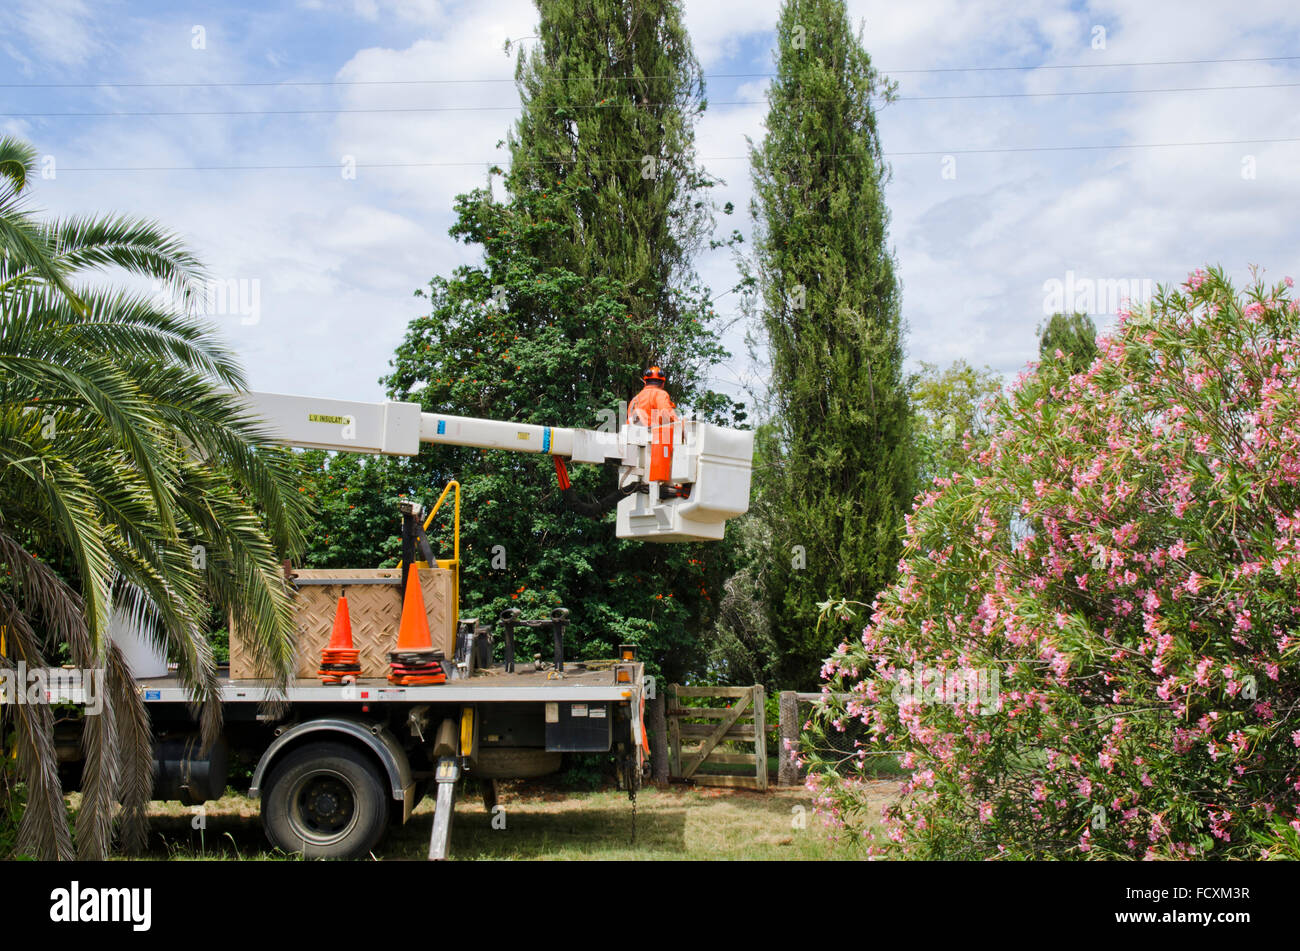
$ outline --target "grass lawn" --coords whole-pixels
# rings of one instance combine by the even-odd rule
[[[503,783],[498,804],[504,807],[505,829],[494,829],[480,798],[467,796],[457,803],[452,835],[452,857],[457,859],[760,860],[844,860],[864,857],[857,845],[829,842],[812,808],[810,795],[801,788],[760,793],[718,788],[673,786],[665,789],[645,788],[638,794],[634,843],[632,807],[625,793],[615,791],[575,792],[531,783]],[[293,857],[272,851],[261,832],[256,802],[231,793],[206,807],[205,828],[194,829],[194,810],[173,803],[153,805],[148,859],[284,859]],[[426,856],[433,815],[433,799],[426,798],[406,825],[393,828],[374,853],[378,859],[422,859]],[[898,782],[883,779],[870,794],[883,804],[896,796]]]

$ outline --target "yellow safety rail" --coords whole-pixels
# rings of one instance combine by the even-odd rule
[[[459,552],[460,530],[461,488],[457,480],[451,480],[446,486],[427,516],[422,526],[426,533],[440,509],[448,494],[454,490],[453,519],[453,557],[449,559],[436,559],[436,566],[441,569],[452,571],[453,597],[453,631],[459,631],[459,573],[460,561]],[[403,564],[399,562],[398,569],[403,568]],[[417,561],[417,565],[425,563]]]

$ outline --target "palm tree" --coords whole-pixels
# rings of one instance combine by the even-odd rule
[[[28,800],[18,830],[16,852],[43,858],[101,858],[111,846],[114,803],[121,803],[121,839],[128,849],[142,846],[151,784],[151,738],[148,720],[121,650],[108,637],[108,619],[117,610],[132,618],[172,657],[198,705],[205,740],[215,740],[220,728],[216,668],[206,631],[213,607],[228,611],[257,657],[284,682],[292,665],[293,635],[287,594],[279,570],[279,554],[298,551],[306,512],[294,485],[297,468],[291,454],[268,446],[264,432],[228,391],[245,387],[241,371],[210,325],[188,314],[203,281],[197,261],[177,238],[152,222],[126,217],[93,217],[39,222],[22,205],[36,161],[32,148],[12,138],[0,138],[0,628],[6,642],[0,664],[39,667],[63,644],[77,667],[105,670],[106,694],[102,715],[83,718],[83,796],[73,847],[54,755],[52,714],[48,706],[15,704],[0,706],[0,716],[11,721]],[[111,288],[74,285],[82,271],[108,267],[150,279],[170,290],[180,306]]]

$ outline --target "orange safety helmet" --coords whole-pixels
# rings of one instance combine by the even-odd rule
[[[656,366],[651,366],[645,373],[642,378],[644,383],[649,384],[652,382],[656,382],[660,384],[666,384],[666,377],[660,367]]]

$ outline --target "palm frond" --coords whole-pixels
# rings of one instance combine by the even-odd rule
[[[0,441],[0,468],[8,480],[17,476],[28,480],[46,503],[51,520],[50,529],[63,539],[81,576],[84,614],[87,626],[96,638],[107,624],[107,606],[111,574],[111,561],[105,546],[91,492],[75,469],[62,465],[59,459],[32,453],[21,454],[25,446],[14,446],[12,441]]]
[[[16,850],[18,854],[42,860],[70,860],[74,854],[57,767],[57,757],[54,750],[52,709],[47,703],[9,705],[15,720],[19,767],[27,787],[27,802],[19,826]],[[45,660],[39,646],[39,639],[13,600],[0,590],[0,623],[6,630],[7,648],[30,667],[45,667]],[[14,667],[8,657],[0,657],[0,665]]]
[[[233,354],[220,339],[212,323],[175,312],[144,296],[103,289],[86,289],[81,292],[87,306],[84,313],[71,307],[55,295],[30,288],[26,294],[13,297],[0,320],[9,326],[0,325],[0,349],[35,357],[67,354],[68,349],[109,356],[122,363],[134,363],[144,367],[177,365],[230,388],[244,388],[244,378]]]
[[[88,631],[80,597],[46,565],[35,558],[7,534],[0,532],[0,562],[6,564],[18,595],[17,601],[26,616],[42,616],[54,639],[68,643],[75,664],[84,670],[104,670],[101,653]],[[82,725],[82,747],[85,755],[81,787],[83,795],[77,823],[76,849],[81,860],[103,860],[108,855],[117,779],[118,750],[114,708],[105,702],[98,713],[86,713]]]
[[[128,853],[137,854],[145,847],[147,831],[147,806],[152,794],[153,782],[152,756],[153,742],[151,725],[144,704],[124,655],[117,643],[109,643],[106,661],[106,703],[112,704],[118,730],[119,771],[119,833],[122,846]]]
[[[159,504],[158,515],[165,529],[174,531],[169,502],[175,487],[167,480],[167,468],[156,433],[156,420],[132,383],[110,359],[87,357],[61,365],[47,360],[0,351],[0,375],[8,374],[10,386],[20,381],[31,390],[43,392],[48,396],[41,402],[55,406],[79,403],[99,417],[98,424],[109,428],[147,481]]]
[[[53,259],[56,266],[78,272],[90,268],[116,267],[136,275],[153,279],[180,296],[187,305],[201,292],[200,283],[204,275],[202,266],[180,237],[149,220],[122,215],[110,216],[78,216],[47,223],[43,229],[47,241],[54,249]]]
[[[11,279],[20,273],[27,273],[53,286],[66,296],[74,307],[82,306],[68,282],[69,269],[56,261],[54,248],[47,233],[24,212],[21,197],[35,169],[37,153],[32,146],[12,136],[2,136],[0,140],[0,268],[0,300],[7,294]]]
[[[0,140],[0,176],[14,192],[22,191],[35,170],[38,154],[36,149],[28,143],[13,136],[2,136]],[[0,205],[0,214],[7,209]]]

